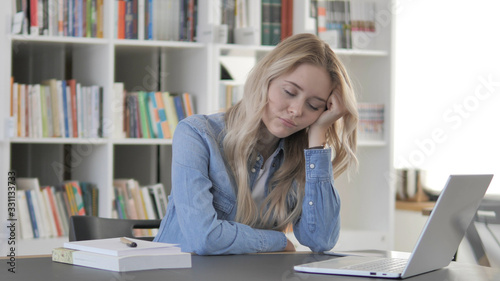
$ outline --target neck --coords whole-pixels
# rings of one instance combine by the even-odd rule
[[[276,149],[280,140],[279,138],[270,133],[264,124],[262,124],[260,129],[259,132],[260,137],[256,145],[256,148],[259,153],[263,156],[265,160],[271,156],[271,155]]]

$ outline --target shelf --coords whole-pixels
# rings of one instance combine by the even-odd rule
[[[420,202],[400,201],[396,201],[396,209],[399,210],[423,212],[428,209],[432,209],[434,206],[436,202],[432,201]]]
[[[205,47],[205,44],[197,42],[170,41],[148,40],[125,39],[113,39],[112,41],[115,46],[129,46],[152,47],[157,47],[180,48],[201,48]]]
[[[132,138],[127,138],[125,139],[114,139],[113,138],[112,143],[116,145],[171,145],[172,143],[172,139],[152,139]]]
[[[108,142],[108,139],[100,138],[11,138],[10,141],[12,143],[26,143],[31,144],[29,143],[48,144],[100,144],[104,144]]]
[[[358,146],[361,147],[382,147],[387,145],[387,142],[382,140],[358,140]]]
[[[233,53],[247,52],[251,51],[252,52],[269,52],[273,50],[275,46],[248,45],[228,44],[218,44],[218,48],[222,51]],[[337,55],[348,56],[370,56],[381,57],[388,56],[388,51],[373,50],[349,49],[332,49]]]
[[[333,50],[337,55],[356,56],[379,56],[383,57],[384,56],[388,56],[388,52],[387,51],[373,50],[365,50],[347,49],[333,49]]]
[[[11,39],[14,43],[18,42],[43,43],[69,44],[96,44],[94,45],[108,44],[110,41],[104,38],[98,38],[76,37],[52,36],[43,36],[21,35],[11,35]]]

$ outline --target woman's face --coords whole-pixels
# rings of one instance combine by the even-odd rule
[[[271,81],[268,91],[268,103],[263,115],[262,119],[269,132],[276,137],[280,138],[284,138],[309,126],[315,122],[324,111],[326,107],[327,101],[333,89],[333,85],[325,69],[309,64],[302,64],[293,71],[278,77]]]

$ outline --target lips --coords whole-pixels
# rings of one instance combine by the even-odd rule
[[[292,120],[284,118],[279,118],[279,119],[282,123],[283,124],[287,127],[291,128],[295,128],[297,125]]]

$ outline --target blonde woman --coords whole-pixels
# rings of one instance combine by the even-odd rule
[[[317,252],[332,249],[338,239],[340,224],[339,212],[340,206],[339,196],[334,186],[334,178],[358,162],[355,157],[357,116],[356,100],[347,72],[329,46],[312,34],[299,34],[284,40],[271,52],[257,63],[247,79],[242,100],[226,112],[212,115],[197,115],[185,119],[178,124],[173,140],[172,187],[168,208],[155,241],[180,244],[183,251],[205,255],[232,254],[279,251],[295,251],[293,244],[287,239],[283,231],[290,225],[300,243]]]

